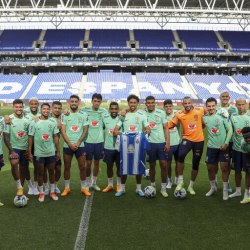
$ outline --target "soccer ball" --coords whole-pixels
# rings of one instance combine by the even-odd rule
[[[185,188],[183,188],[179,191],[174,190],[176,191],[174,191],[174,196],[178,199],[184,199],[185,198],[187,194]]]
[[[27,205],[28,201],[27,197],[24,195],[20,196],[16,196],[14,199],[14,201],[13,201],[15,206],[19,208],[25,207]]]
[[[147,179],[151,178],[150,177],[150,171],[151,170],[147,169],[145,171],[144,177]]]
[[[154,198],[156,195],[156,189],[155,188],[151,186],[147,186],[147,188],[146,186],[144,190],[145,196],[145,197],[150,198]]]

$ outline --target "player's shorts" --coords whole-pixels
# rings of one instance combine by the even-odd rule
[[[35,159],[36,163],[41,164],[45,164],[45,165],[47,164],[56,163],[56,158],[55,156],[43,157],[39,157],[35,156]]]
[[[165,142],[163,143],[149,143],[150,147],[150,150],[147,151],[147,153],[149,157],[149,162],[155,162],[157,160],[165,160],[166,156],[165,155],[165,147],[166,143]]]
[[[236,171],[241,171],[246,170],[246,158],[245,154],[244,154],[241,152],[234,150],[233,151],[233,160],[232,169]]]
[[[27,151],[25,150],[17,149],[13,148],[14,151],[17,155],[18,153],[19,163],[20,165],[25,166],[29,164],[29,162],[27,158],[26,159],[25,154]],[[10,157],[10,153],[9,156],[10,161],[12,159],[14,159]]]
[[[3,154],[1,154],[0,157],[0,171],[1,169],[5,164],[4,163],[4,161]]]
[[[99,143],[86,143],[85,141],[86,155],[86,160],[92,160],[94,157],[94,160],[99,160],[103,158],[104,152],[104,144],[103,142]]]
[[[207,148],[206,161],[207,164],[217,164],[219,162],[229,162],[230,160],[229,152],[228,150],[224,151],[221,150],[216,148]]]
[[[166,155],[166,160],[171,162],[173,157],[173,155],[176,162],[178,159],[178,155],[179,145],[172,145],[174,146],[170,146],[170,150]]]
[[[71,156],[75,155],[75,156],[77,159],[82,156],[85,155],[86,151],[85,147],[80,147],[75,151],[74,151],[69,148],[64,147],[63,149],[63,153]]]
[[[229,157],[232,158],[233,158],[233,147],[232,149],[233,145],[233,142],[231,142],[233,141],[229,142],[228,150],[229,154]]]
[[[120,163],[120,153],[116,150],[104,149],[104,154],[103,161],[107,164],[111,164],[115,163],[118,167]]]
[[[201,159],[203,151],[204,145],[204,141],[197,142],[193,142],[189,140],[183,138],[179,146],[178,156],[178,160],[180,163],[184,163],[185,158],[190,151],[192,150],[193,154],[192,165],[193,170],[198,170],[199,168],[200,159]]]

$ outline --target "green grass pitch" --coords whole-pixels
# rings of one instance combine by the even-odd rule
[[[180,250],[199,249],[248,249],[250,206],[239,204],[241,198],[236,198],[226,201],[222,201],[222,184],[220,176],[219,190],[215,196],[205,198],[205,194],[209,189],[206,167],[204,163],[205,153],[204,149],[203,158],[201,162],[199,175],[194,187],[197,193],[193,198],[189,194],[185,200],[176,200],[173,195],[174,188],[170,189],[168,198],[163,198],[159,192],[160,187],[159,168],[157,166],[157,197],[152,199],[140,198],[135,195],[135,177],[129,177],[126,187],[126,196],[116,198],[113,191],[106,194],[95,192],[94,196],[85,249],[90,250],[106,249],[113,250],[133,249],[137,250],[166,249]],[[0,199],[5,205],[0,208],[0,250],[17,249],[21,250],[34,249],[54,249],[61,250],[74,248],[85,199],[80,193],[80,182],[76,162],[72,162],[71,193],[67,198],[61,198],[55,203],[47,197],[44,203],[40,204],[35,196],[31,196],[27,207],[20,209],[14,207],[13,202],[16,189],[16,185],[11,175],[6,148],[4,151],[6,164],[0,173]],[[106,165],[101,163],[98,184],[103,188],[107,185]],[[189,154],[185,170],[185,185],[188,185],[191,167]],[[2,108],[1,115],[12,112],[10,108]],[[149,180],[143,179],[143,187],[151,184]],[[60,190],[64,187],[63,176],[59,184]],[[234,188],[233,171],[231,177],[231,183]],[[241,189],[244,191],[244,181]],[[25,186],[25,193],[28,187]],[[33,166],[30,171],[33,172]]]

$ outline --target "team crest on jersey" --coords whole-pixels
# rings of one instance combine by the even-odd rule
[[[46,141],[50,139],[50,138],[49,134],[43,134],[42,137],[43,140]]]
[[[244,121],[244,126],[249,126],[249,121]]]
[[[195,130],[196,128],[196,123],[191,123],[189,124],[188,125],[188,129],[191,130]]]
[[[25,130],[26,128],[27,130],[28,124],[28,123],[24,123],[23,125]]]
[[[218,134],[219,133],[219,129],[217,128],[212,128],[211,131],[213,134]]]
[[[79,126],[75,125],[72,125],[71,127],[71,131],[74,132],[78,132],[79,130]]]
[[[114,133],[114,129],[110,129],[109,132],[109,133],[112,137]]]
[[[133,144],[129,144],[128,149],[128,153],[134,153],[135,151],[134,145]]]
[[[129,127],[129,131],[136,131],[137,129],[138,128],[134,125],[130,125]]]
[[[242,131],[239,127],[236,131],[236,132],[238,135],[242,135]]]
[[[99,122],[97,121],[91,121],[91,125],[94,127],[95,127],[99,126]]]
[[[80,116],[78,119],[78,123],[82,123],[82,118]]]
[[[135,121],[138,125],[139,121],[139,117],[135,117]]]
[[[151,129],[157,128],[157,127],[156,123],[152,122],[151,123],[150,121],[149,126]]]
[[[154,119],[155,121],[159,121],[161,119],[157,116],[155,116]]]
[[[220,123],[219,119],[215,119],[215,125],[219,125]]]
[[[52,124],[49,124],[48,126],[49,130],[52,130],[53,127]]]
[[[24,132],[23,131],[19,131],[18,133],[17,131],[17,137],[20,138],[24,137]]]

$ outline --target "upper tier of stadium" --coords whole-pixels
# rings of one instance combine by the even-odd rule
[[[95,29],[91,30],[77,29],[71,30],[4,30],[0,31],[0,52],[39,51],[106,51],[153,51],[158,52],[162,51],[169,52],[177,51],[192,52],[220,52],[249,53],[250,49],[250,32],[230,31],[212,31],[182,30],[118,30],[113,29],[99,30]]]
[[[91,99],[92,94],[97,92],[102,94],[105,101],[116,100],[125,101],[128,95],[132,93],[138,95],[141,99],[145,99],[149,95],[153,95],[158,100],[163,100],[168,98],[176,100],[180,100],[185,96],[190,96],[194,99],[200,99],[204,100],[212,96],[218,99],[220,94],[223,90],[229,90],[232,100],[242,97],[248,100],[250,99],[250,77],[239,75],[231,77],[224,75],[190,75],[182,76],[177,73],[138,73],[135,75],[128,73],[116,73],[109,71],[105,71],[98,73],[88,73],[86,76],[81,73],[41,73],[37,75],[30,75],[26,74],[18,75],[8,75],[0,74],[0,100],[6,101],[10,101],[17,98],[28,99],[32,97],[36,97],[41,100],[67,100],[71,94],[78,94],[83,100],[87,100]]]

